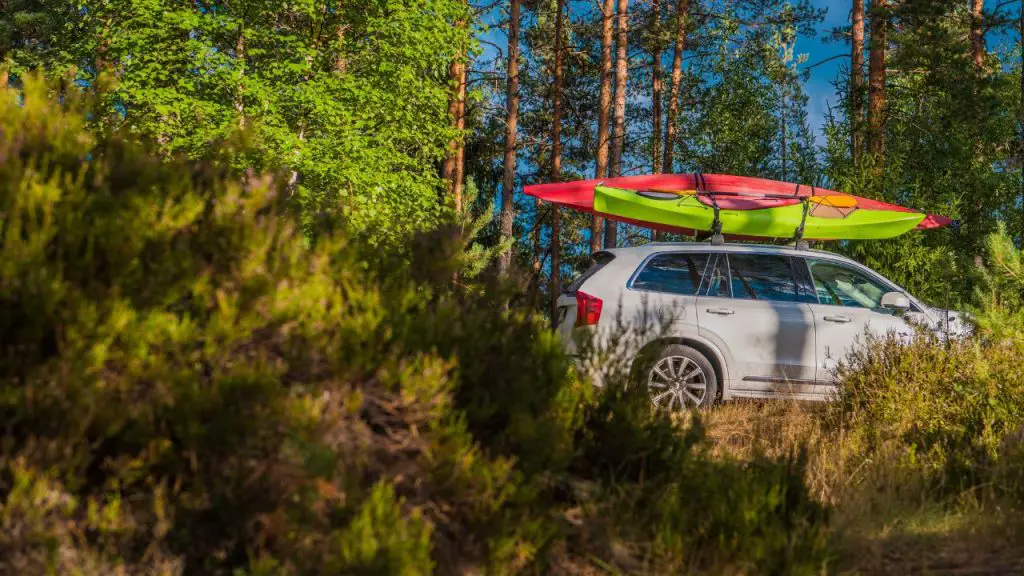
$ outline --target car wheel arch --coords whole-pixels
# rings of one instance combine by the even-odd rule
[[[642,360],[666,345],[677,344],[690,347],[704,355],[712,366],[719,384],[718,393],[720,397],[724,394],[727,380],[727,370],[720,354],[714,345],[704,341],[687,337],[664,337],[653,340],[642,347],[634,358],[631,369],[634,376],[638,378]]]

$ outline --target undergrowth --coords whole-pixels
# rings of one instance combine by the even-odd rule
[[[0,573],[65,573],[242,574],[591,572],[598,568],[632,572],[813,573],[827,564],[826,511],[806,490],[803,453],[742,459],[716,458],[700,424],[679,425],[651,412],[646,400],[622,385],[600,396],[576,376],[555,337],[527,310],[507,305],[510,286],[485,280],[467,290],[453,287],[450,279],[464,266],[466,238],[453,226],[410,241],[404,254],[369,254],[330,232],[306,239],[291,215],[281,178],[231,172],[230,163],[158,159],[122,133],[98,134],[86,130],[87,102],[73,87],[50,86],[28,77],[22,91],[0,91],[0,450]]]

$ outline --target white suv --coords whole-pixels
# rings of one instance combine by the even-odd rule
[[[672,410],[739,397],[825,399],[834,391],[833,375],[837,364],[867,333],[911,337],[915,332],[911,324],[920,324],[947,335],[965,333],[959,314],[927,306],[879,274],[847,258],[821,251],[762,245],[691,243],[653,243],[646,246],[605,250],[594,255],[595,264],[560,297],[558,331],[572,352],[580,332],[590,331],[600,340],[628,326],[646,339],[627,347],[638,378],[645,383],[656,406]],[[651,325],[667,317],[668,321],[657,329]]]

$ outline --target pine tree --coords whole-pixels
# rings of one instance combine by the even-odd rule
[[[873,157],[873,161],[878,165],[882,164],[885,145],[886,85],[887,68],[888,18],[889,18],[887,0],[874,0],[871,10],[871,28],[869,74],[868,150]]]
[[[609,127],[611,115],[612,57],[614,22],[614,15],[616,7],[616,0],[604,0],[601,12],[601,76],[600,93],[598,105],[598,130],[597,135],[598,145],[595,168],[595,178],[600,179],[609,176],[608,169],[608,164],[611,142]],[[605,224],[603,218],[595,214],[592,220],[590,240],[590,249],[592,253],[601,249],[602,232]],[[607,226],[615,226],[611,223]]]
[[[849,89],[849,96],[851,115],[851,155],[854,165],[859,164],[863,149],[864,111],[864,40],[865,36],[864,19],[864,0],[853,0],[853,4],[851,20],[851,59]]]
[[[622,169],[625,139],[626,105],[628,70],[628,52],[629,0],[618,0],[617,5],[615,87],[615,93],[613,109],[613,124],[610,148],[610,154],[609,177],[617,177],[622,175]],[[614,222],[606,223],[604,243],[606,248],[615,248],[617,244],[618,225]]]
[[[564,0],[556,0],[555,31],[555,47],[552,95],[552,127],[551,138],[552,144],[550,181],[555,182],[561,181],[562,146],[561,135],[562,113],[562,96],[564,64]],[[551,263],[550,286],[550,312],[553,327],[557,321],[558,301],[561,289],[560,266],[561,268],[560,212],[558,206],[551,206],[551,238],[550,243]]]
[[[675,34],[668,109],[665,129],[664,146],[664,155],[662,171],[668,173],[673,173],[673,157],[676,140],[676,126],[679,110],[680,90],[682,79],[682,63],[683,55],[686,45],[686,36],[689,14],[689,0],[677,0],[675,19]]]
[[[514,213],[514,189],[516,174],[516,154],[517,128],[519,109],[519,64],[520,0],[510,0],[508,36],[506,108],[506,121],[500,223],[500,233],[502,242],[509,242],[513,237]],[[507,274],[511,268],[512,252],[511,248],[502,253],[499,259],[499,271]]]

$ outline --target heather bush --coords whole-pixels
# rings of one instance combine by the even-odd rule
[[[28,77],[22,92],[0,92],[0,471],[0,573],[29,574],[47,572],[193,574],[543,572],[555,565],[604,563],[629,571],[672,569],[766,571],[815,570],[825,561],[824,510],[806,494],[800,457],[744,463],[711,459],[699,424],[672,423],[623,384],[600,396],[578,378],[541,318],[508,303],[509,285],[484,281],[468,290],[452,286],[451,277],[466,265],[465,238],[454,225],[412,240],[403,254],[372,254],[325,231],[312,241],[301,234],[275,177],[232,173],[230,163],[160,160],[119,134],[95,134],[83,129],[86,107],[73,87],[59,90]]]
[[[955,494],[981,486],[990,486],[996,473],[1002,474],[999,484],[1014,483],[1002,471],[1008,446],[1018,444],[1024,422],[1024,348],[1022,334],[1024,278],[1021,274],[1021,255],[1003,229],[987,238],[985,258],[979,260],[980,286],[972,316],[977,325],[975,337],[946,343],[941,337],[923,332],[911,344],[891,339],[872,338],[849,358],[838,374],[841,393],[828,415],[831,428],[844,432],[854,468],[860,463],[888,461],[893,470],[915,471],[922,485],[940,495]]]

